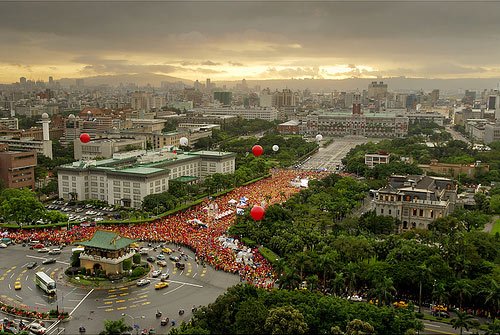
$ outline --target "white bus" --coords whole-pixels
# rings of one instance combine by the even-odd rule
[[[38,286],[49,295],[55,295],[56,293],[56,282],[45,273],[43,272],[37,272],[35,276],[35,281],[37,286]]]

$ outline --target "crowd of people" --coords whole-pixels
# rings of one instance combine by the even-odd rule
[[[301,189],[292,186],[291,180],[297,177],[297,171],[289,170],[274,170],[270,177],[236,189],[215,199],[207,199],[204,203],[162,218],[149,223],[125,225],[100,225],[96,227],[89,227],[75,226],[68,230],[62,229],[24,230],[19,229],[9,231],[8,237],[19,243],[34,240],[50,243],[54,245],[69,244],[80,241],[90,239],[97,229],[114,231],[123,236],[139,240],[153,242],[167,242],[185,246],[193,250],[196,254],[196,258],[212,266],[216,269],[240,275],[240,280],[248,282],[260,287],[269,288],[273,287],[276,277],[270,264],[262,257],[257,248],[252,249],[253,259],[251,264],[236,261],[236,251],[221,244],[218,238],[226,234],[229,227],[234,223],[236,214],[235,206],[233,199],[247,198],[248,210],[254,205],[269,205],[284,201]],[[300,171],[300,178],[316,178],[323,173]],[[206,228],[191,224],[194,218],[206,223]],[[219,211],[215,212],[206,210],[208,206],[214,207],[216,202]],[[230,213],[229,215],[218,217],[218,213]]]

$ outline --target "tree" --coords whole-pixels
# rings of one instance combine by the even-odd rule
[[[489,287],[482,291],[484,292],[482,293],[486,294],[485,302],[486,304],[491,306],[494,313],[499,310],[500,310],[500,286],[498,282],[494,279],[491,279]]]
[[[99,333],[101,335],[119,335],[127,331],[133,330],[132,329],[132,327],[126,324],[123,318],[122,318],[118,320],[105,320],[104,325],[104,330]]]
[[[2,193],[0,197],[1,200],[0,211],[3,217],[8,221],[13,221],[19,224],[36,222],[37,220],[41,218],[46,210],[39,200],[36,198],[35,193],[28,189],[5,189]]]
[[[268,315],[268,311],[266,307],[261,300],[254,299],[250,299],[241,303],[241,304],[235,316],[234,333],[239,334],[265,334],[264,326],[266,319]]]
[[[370,334],[374,334],[375,332],[374,328],[370,323],[357,319],[353,319],[355,320],[350,321],[347,326],[345,335],[355,335]]]
[[[500,214],[500,195],[493,195],[490,200],[490,208],[492,212],[496,214]]]
[[[267,318],[266,318],[264,326],[267,332],[273,335],[303,334],[305,334],[308,330],[308,326],[304,319],[304,317],[300,311],[290,306],[286,306],[282,307],[277,307],[270,310]]]
[[[467,331],[472,326],[472,322],[473,316],[468,314],[464,310],[464,312],[457,310],[454,312],[456,313],[456,317],[451,320],[452,327],[455,329],[460,328],[460,335],[464,334],[463,333],[463,329],[464,327]]]
[[[66,222],[69,220],[68,219],[67,215],[55,210],[48,210],[50,211],[46,211],[43,213],[43,217],[46,223],[57,223]]]
[[[375,287],[369,291],[369,296],[378,299],[378,305],[380,306],[390,304],[394,293],[396,291],[394,286],[392,278],[385,276],[384,277],[375,279],[375,280],[372,286]]]
[[[496,335],[500,334],[500,319],[495,319],[494,321],[488,324],[488,328],[485,333],[485,335]]]
[[[464,297],[467,297],[471,295],[471,292],[472,288],[469,282],[469,280],[465,279],[458,279],[454,284],[451,291],[452,294],[458,294],[459,300],[459,308],[461,311]]]

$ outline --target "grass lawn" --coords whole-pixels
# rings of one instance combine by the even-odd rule
[[[500,219],[498,219],[493,225],[493,227],[491,231],[491,234],[500,233]]]

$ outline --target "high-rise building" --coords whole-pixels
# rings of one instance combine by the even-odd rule
[[[25,77],[20,77],[20,80],[19,81],[21,85],[26,85],[27,81]]]
[[[50,75],[48,79],[48,83],[51,87],[53,84],[53,77],[51,76]]]
[[[430,101],[433,106],[434,106],[439,99],[440,92],[439,89],[434,89],[430,94]]]
[[[210,78],[207,78],[206,81],[206,91],[210,91],[212,88],[212,86]]]
[[[23,152],[17,151],[9,151],[7,145],[3,145],[3,151],[0,152],[0,178],[3,182],[5,188],[30,188],[31,190],[35,190],[35,173],[34,169],[37,164],[37,153],[34,151]]]
[[[214,100],[216,100],[220,102],[223,106],[231,106],[232,98],[232,92],[228,91],[223,92],[221,91],[219,92],[214,92]]]
[[[374,81],[369,84],[368,89],[368,98],[372,98],[376,100],[380,100],[385,98],[387,95],[388,89],[388,85],[383,83],[382,81],[378,82]]]

